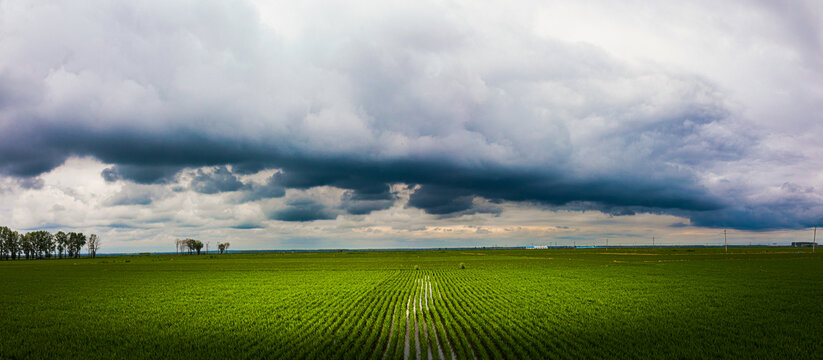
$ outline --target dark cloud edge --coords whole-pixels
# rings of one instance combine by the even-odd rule
[[[322,154],[307,155],[295,149],[275,146],[269,141],[234,143],[182,131],[161,134],[131,133],[102,134],[67,128],[54,130],[60,138],[45,135],[38,138],[50,142],[45,153],[39,152],[36,142],[25,148],[9,150],[0,145],[0,160],[12,160],[0,167],[0,172],[20,179],[33,178],[60,165],[71,156],[90,156],[114,165],[100,174],[108,181],[124,180],[142,184],[167,184],[175,181],[177,174],[184,169],[211,166],[222,169],[231,164],[232,172],[223,172],[223,182],[215,182],[205,174],[199,174],[207,184],[199,192],[217,193],[227,190],[245,192],[247,201],[284,196],[287,188],[305,189],[321,186],[332,186],[352,191],[355,195],[348,201],[386,199],[388,184],[401,183],[421,186],[410,196],[409,205],[436,215],[446,215],[470,211],[473,197],[481,197],[491,201],[532,202],[552,206],[561,206],[576,203],[596,204],[587,208],[612,214],[663,213],[690,218],[692,225],[706,227],[727,227],[745,230],[799,229],[821,222],[811,214],[776,214],[766,207],[745,208],[732,206],[698,185],[691,173],[662,168],[657,177],[645,177],[629,174],[580,178],[573,176],[560,165],[551,169],[520,169],[489,163],[467,165],[440,159],[425,158],[399,159],[360,159]],[[237,183],[235,174],[250,174],[264,169],[282,169],[265,186]],[[360,206],[350,205],[346,213],[363,214],[391,206],[384,203]],[[281,219],[303,219],[299,216],[282,215]],[[316,218],[329,218],[328,213]]]

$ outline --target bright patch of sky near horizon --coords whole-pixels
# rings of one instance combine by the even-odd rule
[[[767,1],[663,3],[625,2],[482,2],[441,1],[404,3],[370,2],[155,2],[116,4],[99,1],[24,3],[0,1],[0,215],[13,229],[74,229],[102,234],[106,251],[170,250],[177,236],[232,242],[235,249],[427,247],[591,243],[609,238],[612,244],[640,244],[654,236],[662,244],[722,244],[722,227],[732,228],[732,244],[784,242],[810,239],[808,227],[823,221],[823,20],[823,5],[814,1],[785,3]]]

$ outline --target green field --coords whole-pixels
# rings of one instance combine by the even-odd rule
[[[62,260],[0,261],[0,358],[281,358],[446,359],[459,358],[791,358],[823,358],[823,255],[787,248],[733,248],[725,255],[722,248],[680,249],[477,250],[193,255],[118,256]]]

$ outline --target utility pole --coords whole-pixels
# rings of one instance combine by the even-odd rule
[[[610,239],[606,238],[606,250],[608,250],[608,240]]]
[[[817,226],[814,227],[813,238],[813,253],[815,252],[816,242],[816,232]]]
[[[727,241],[727,233],[725,228],[724,231],[724,246],[726,254],[728,252]]]
[[[653,235],[653,239],[652,244],[653,249],[655,249],[655,238]]]

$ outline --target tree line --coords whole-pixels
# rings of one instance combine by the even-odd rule
[[[176,253],[179,254],[195,254],[200,255],[201,251],[204,246],[203,242],[199,240],[188,238],[184,239],[175,239]],[[221,243],[217,243],[219,253],[222,254],[227,251],[230,245],[230,242]],[[208,253],[208,241],[205,245]]]
[[[22,234],[3,225],[0,229],[0,259],[5,260],[29,259],[68,258],[78,258],[83,247],[87,248],[89,256],[95,257],[101,245],[100,239],[96,234],[86,235],[79,232],[72,232],[66,233],[62,231],[52,234],[47,231],[35,231]]]

